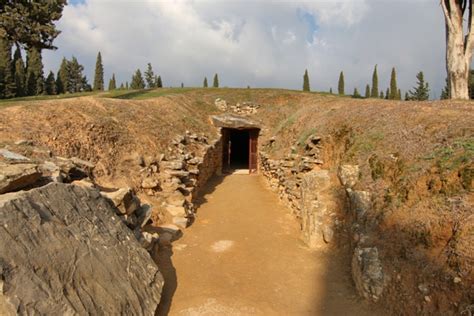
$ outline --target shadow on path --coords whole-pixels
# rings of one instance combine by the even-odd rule
[[[159,251],[155,251],[153,258],[157,264],[163,276],[164,280],[164,286],[162,292],[161,300],[155,313],[156,316],[163,316],[168,315],[171,305],[174,294],[177,288],[177,276],[175,267],[173,265],[171,258],[173,254],[172,247],[171,243],[168,245],[160,245]]]

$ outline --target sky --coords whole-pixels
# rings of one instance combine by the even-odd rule
[[[147,63],[151,63],[156,74],[161,75],[164,86],[201,86],[205,75],[211,83],[214,73],[219,73],[220,86],[237,87],[265,87],[301,89],[305,68],[309,72],[311,91],[328,91],[331,86],[336,92],[339,73],[344,70],[346,93],[350,95],[355,87],[363,94],[366,84],[370,84],[374,65],[378,64],[379,88],[385,90],[389,85],[391,68],[396,67],[398,83],[403,93],[415,85],[417,72],[423,71],[431,89],[432,98],[438,98],[446,80],[444,19],[438,0],[327,0],[323,1],[217,0],[158,1],[144,0],[70,0],[57,24],[61,33],[54,42],[58,50],[42,52],[46,71],[56,72],[63,57],[70,58],[74,55],[84,67],[87,78],[92,82],[97,52],[101,51],[105,72],[105,83],[115,73],[118,84],[128,82],[137,68],[145,70]]]

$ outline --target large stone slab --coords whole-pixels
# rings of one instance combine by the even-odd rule
[[[24,188],[33,184],[41,177],[41,173],[38,169],[38,166],[35,164],[6,164],[0,162],[0,194],[6,193]]]
[[[42,187],[23,192],[0,195],[0,280],[3,280],[3,289],[0,293],[0,303],[21,315],[153,315],[159,303],[163,284],[163,279],[157,267],[146,250],[141,246],[132,232],[122,222],[116,214],[116,210],[97,190],[61,183],[51,183]]]
[[[214,126],[223,128],[246,129],[256,129],[254,128],[260,129],[260,124],[253,120],[241,116],[230,114],[223,114],[221,115],[217,115],[211,117]]]

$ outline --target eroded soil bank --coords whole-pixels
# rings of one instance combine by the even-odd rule
[[[213,179],[208,185],[202,199],[194,225],[187,229],[183,237],[155,256],[165,278],[165,286],[161,309],[158,315],[204,315],[341,315],[380,315],[358,297],[352,284],[348,260],[343,250],[309,250],[299,238],[300,234],[299,225],[286,207],[279,203],[277,196],[269,190],[263,176],[232,175]]]

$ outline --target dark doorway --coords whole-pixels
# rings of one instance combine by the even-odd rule
[[[257,140],[259,129],[237,129],[225,128],[222,130],[223,140],[223,164],[224,170],[231,171],[238,169],[248,169],[250,173],[257,171]]]
[[[230,169],[249,169],[249,130],[231,130],[229,139],[230,151],[229,150],[230,156]]]

